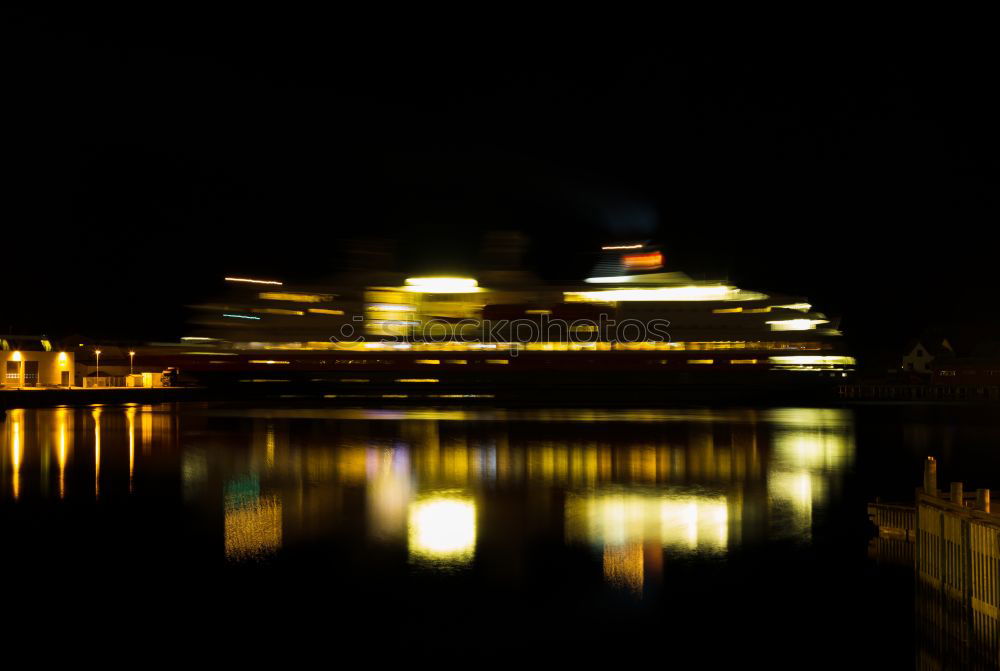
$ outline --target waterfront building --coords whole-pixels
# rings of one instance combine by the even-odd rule
[[[75,357],[73,352],[62,351],[54,348],[51,340],[44,336],[7,335],[0,337],[0,357],[4,362],[3,377],[0,384],[8,388],[61,386],[68,387],[73,385]]]

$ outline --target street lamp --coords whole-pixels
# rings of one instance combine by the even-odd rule
[[[133,373],[133,367],[134,361],[135,351],[129,351],[130,361],[130,375],[134,374]]]
[[[99,377],[100,379],[99,370],[99,358],[101,353],[101,349],[96,349],[95,352],[96,356],[95,379],[95,385],[99,384]]]

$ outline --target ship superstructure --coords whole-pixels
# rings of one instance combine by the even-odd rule
[[[580,283],[561,286],[522,281],[482,287],[476,278],[447,276],[403,277],[389,274],[321,287],[289,287],[272,280],[235,279],[226,298],[197,308],[190,333],[174,351],[189,369],[237,374],[302,371],[316,380],[340,380],[339,374],[414,372],[408,379],[440,380],[443,374],[468,378],[552,371],[597,379],[596,371],[619,372],[649,380],[681,383],[707,379],[731,381],[796,372],[796,378],[845,378],[854,368],[854,359],[847,354],[836,321],[817,311],[802,297],[743,289],[724,281],[695,280],[680,272],[663,272],[661,251],[646,244],[608,248],[592,276]]]

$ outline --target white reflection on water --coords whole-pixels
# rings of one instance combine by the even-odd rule
[[[455,567],[470,563],[474,556],[476,540],[476,505],[472,497],[456,491],[436,493],[428,497],[415,500],[409,505],[409,553],[411,561],[441,568]]]
[[[619,490],[610,492],[598,491],[568,494],[565,506],[567,542],[589,544],[601,551],[605,579],[612,587],[637,597],[641,597],[647,571],[659,574],[664,549],[719,553],[726,549],[729,538],[730,506],[725,496],[706,494],[678,494],[660,490],[638,491]],[[740,510],[737,505],[734,513],[738,519]]]
[[[814,508],[827,504],[832,482],[839,482],[840,473],[853,462],[855,447],[851,416],[847,411],[828,409],[786,408],[768,411],[763,418],[771,424],[772,451],[768,473],[768,504],[773,536],[794,538],[800,541],[809,541],[812,536]]]
[[[45,496],[49,477],[61,497],[102,495],[113,506],[116,492],[133,486],[140,497],[144,483],[180,478],[182,503],[218,512],[222,498],[225,556],[231,560],[264,559],[291,543],[363,542],[391,557],[403,552],[412,564],[444,569],[471,564],[478,547],[518,547],[537,538],[553,537],[592,553],[610,583],[641,592],[666,555],[722,554],[739,545],[785,537],[809,542],[818,512],[836,498],[842,473],[853,461],[854,439],[851,413],[826,409],[725,410],[609,409],[588,410],[408,409],[168,409],[109,407],[7,412],[2,451],[3,497]],[[73,440],[86,447],[94,440],[94,462],[87,449],[74,469]],[[26,487],[27,475],[39,472],[42,488]],[[175,441],[183,422],[185,441]]]
[[[568,495],[565,501],[567,540],[593,543],[598,546],[624,546],[629,544],[654,542],[664,548],[704,549],[714,551],[724,550],[727,546],[729,514],[726,497],[717,495],[680,495],[659,491],[643,492],[597,492]]]
[[[413,493],[410,476],[409,450],[404,447],[393,448],[369,448],[367,461],[368,467],[367,505],[368,509],[368,532],[371,537],[381,542],[401,542],[406,535],[409,506]]]
[[[766,538],[792,538],[803,543],[811,540],[815,508],[827,505],[833,487],[854,458],[853,416],[842,410],[787,408],[768,411],[726,425],[732,431],[720,435],[696,421],[680,450],[640,450],[639,459],[628,459],[635,449],[626,447],[615,453],[616,460],[630,462],[630,468],[618,469],[631,482],[617,482],[613,486],[579,487],[567,493],[565,507],[567,542],[588,544],[601,552],[606,581],[615,587],[640,596],[650,570],[657,573],[664,553],[722,553],[732,545],[760,538],[759,520],[767,520]],[[758,477],[754,466],[764,454],[766,493],[763,498],[753,483]],[[735,412],[725,414],[728,420],[741,416]],[[749,434],[734,427],[749,426]],[[745,529],[744,518],[748,517],[751,525]]]

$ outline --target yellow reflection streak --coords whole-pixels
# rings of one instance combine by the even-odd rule
[[[269,422],[266,427],[265,436],[265,464],[268,469],[273,469],[275,462],[275,448],[276,444],[274,424]]]
[[[135,407],[128,407],[126,410],[126,415],[128,435],[129,445],[129,492],[133,492],[133,483],[135,456],[135,419],[136,411]]]
[[[141,417],[141,438],[143,449],[143,455],[150,455],[152,451],[153,423],[153,406],[149,405],[143,405]]]
[[[57,454],[57,461],[59,469],[59,495],[61,499],[65,498],[65,471],[67,460],[67,421],[68,409],[59,407],[56,411],[57,433],[58,437]]]
[[[100,433],[100,422],[101,408],[98,407],[93,409],[92,414],[94,422],[94,435],[95,445],[94,452],[95,474],[95,499],[99,497],[99,489],[100,467],[101,456]]]
[[[24,411],[20,409],[10,410],[11,426],[11,444],[12,480],[12,493],[15,500],[19,499],[20,489],[20,470],[23,454],[23,415]]]
[[[458,565],[470,563],[474,556],[476,536],[476,506],[473,498],[454,494],[446,494],[416,501],[410,504],[409,515],[409,550],[411,559],[436,564],[451,564]]]
[[[644,580],[643,546],[638,543],[630,543],[623,546],[606,545],[603,554],[603,567],[605,580],[613,586],[638,596],[642,595]]]
[[[280,498],[275,495],[259,497],[251,501],[235,505],[227,503],[225,511],[224,536],[225,555],[227,559],[239,561],[249,559],[261,558],[278,550],[282,543],[282,506]]]

